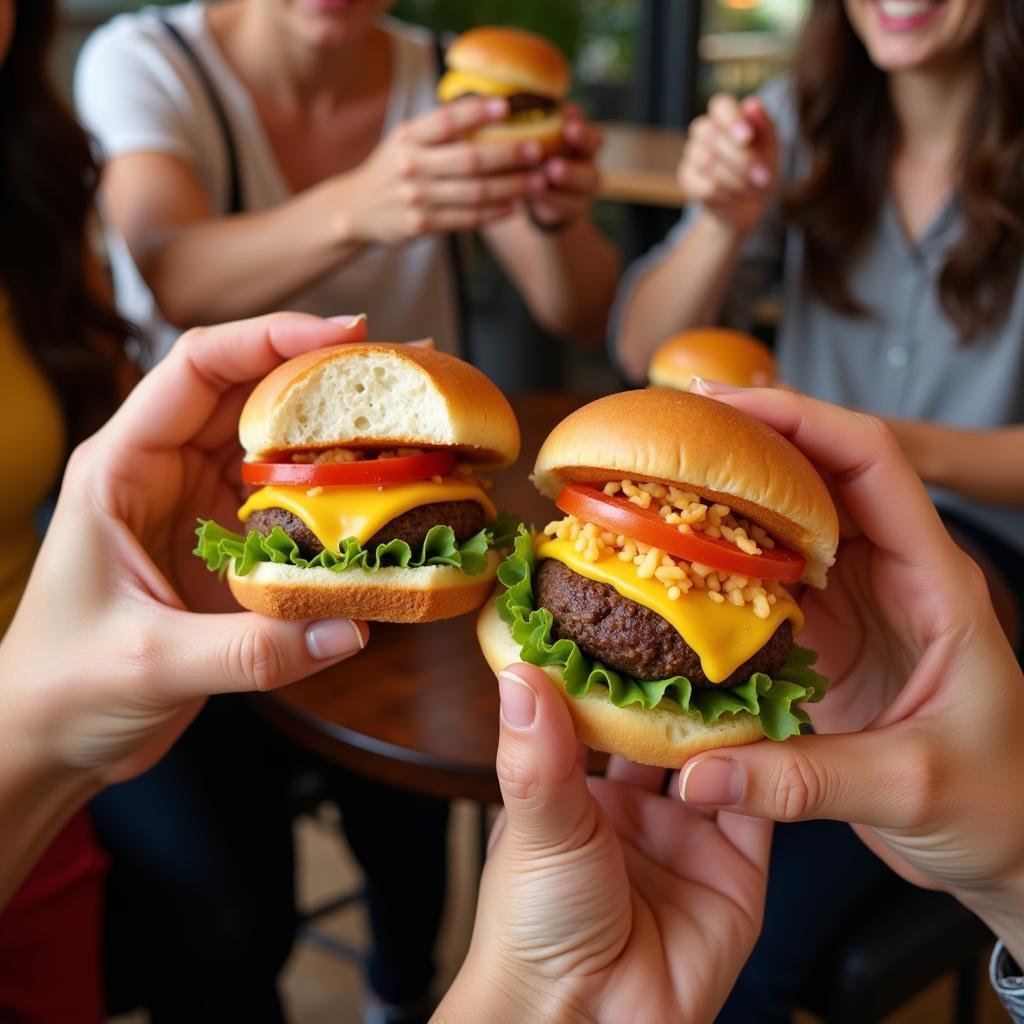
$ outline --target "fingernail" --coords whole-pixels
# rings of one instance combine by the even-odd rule
[[[502,716],[507,725],[514,729],[523,730],[529,729],[534,723],[536,717],[537,699],[534,690],[521,678],[509,672],[502,672],[498,678]]]
[[[348,329],[354,328],[367,320],[367,315],[363,313],[356,315],[340,315],[327,318],[330,323],[338,325]]]
[[[731,806],[739,803],[745,792],[745,776],[742,766],[733,760],[713,757],[690,764],[681,778],[680,786],[682,799],[687,803],[712,806]]]
[[[507,112],[507,103],[504,99],[498,98],[487,100],[485,107],[485,111],[489,116],[496,117],[504,117]]]
[[[719,395],[732,394],[740,392],[745,389],[717,381],[706,379],[695,374],[692,378],[690,390],[692,391],[696,390],[707,395]]]
[[[435,342],[432,337],[428,337],[409,341],[406,344],[410,346],[416,347],[433,349],[436,348]]]
[[[768,168],[762,165],[756,165],[750,169],[749,176],[751,183],[758,187],[764,187],[769,183],[770,175]]]
[[[749,141],[752,136],[751,126],[745,121],[741,120],[733,123],[731,127],[731,133],[734,139],[742,143]]]
[[[535,161],[540,159],[543,155],[543,148],[535,140],[531,140],[524,143],[521,150],[522,158],[529,161]]]
[[[366,639],[358,623],[349,619],[326,619],[313,622],[307,628],[305,634],[306,644],[311,656],[317,660],[327,660],[355,654],[365,647]]]

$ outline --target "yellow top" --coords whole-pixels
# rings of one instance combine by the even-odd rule
[[[544,538],[537,543],[536,552],[539,559],[551,558],[561,562],[577,573],[593,580],[611,585],[622,595],[650,609],[667,620],[699,656],[704,673],[711,682],[721,682],[764,646],[784,620],[791,620],[795,634],[803,627],[803,614],[793,600],[781,597],[771,608],[768,618],[759,619],[749,607],[713,603],[704,591],[691,590],[673,601],[668,598],[666,588],[657,580],[639,578],[633,569],[611,554],[591,564],[576,552],[571,541]]]
[[[0,476],[3,498],[0,502],[0,636],[6,631],[25,587],[39,544],[34,518],[39,507],[56,483],[60,472],[65,444],[64,421],[58,398],[45,376],[26,350],[18,334],[6,291],[0,286],[0,407],[3,411],[0,432]]]

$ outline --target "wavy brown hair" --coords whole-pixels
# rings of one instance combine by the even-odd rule
[[[833,307],[856,316],[867,312],[849,290],[849,273],[879,217],[889,183],[889,170],[899,134],[889,97],[886,73],[874,66],[846,16],[842,0],[815,0],[797,50],[794,79],[799,122],[810,152],[809,175],[788,190],[782,201],[786,215],[804,229],[807,275],[812,288]],[[987,0],[977,50],[983,81],[962,150],[958,198],[964,222],[963,235],[949,253],[938,279],[939,303],[966,342],[1001,322],[1017,284],[1024,247],[1024,5],[1017,0]]]
[[[59,395],[70,444],[79,441],[101,425],[119,403],[124,366],[123,344],[135,332],[94,292],[86,264],[87,232],[99,179],[99,168],[89,139],[59,95],[49,73],[50,50],[57,25],[56,0],[21,0],[15,3],[15,28],[9,52],[0,66],[0,283],[8,292],[15,324],[25,345]]]

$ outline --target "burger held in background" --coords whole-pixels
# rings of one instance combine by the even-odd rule
[[[500,565],[498,598],[483,607],[477,637],[494,671],[520,660],[544,667],[563,690],[582,742],[639,762],[673,769],[699,750],[797,734],[809,718],[802,705],[822,698],[827,681],[812,669],[816,654],[795,644],[804,618],[787,586],[798,583],[823,587],[838,544],[838,517],[826,487],[806,458],[781,435],[736,409],[693,394],[656,388],[607,396],[576,411],[554,429],[537,455],[533,481],[561,512],[536,535],[521,528],[512,554]]]
[[[479,129],[472,134],[473,139],[516,142],[531,139],[538,141],[549,153],[559,149],[563,128],[563,104],[572,80],[568,63],[559,49],[545,38],[525,30],[495,26],[474,28],[453,41],[446,53],[447,71],[438,83],[438,98],[443,102],[451,102],[467,96],[500,97],[508,101],[509,113],[505,120]]]
[[[425,348],[368,342],[308,352],[281,365],[255,388],[240,416],[239,437],[245,453],[242,482],[257,487],[237,512],[246,532],[238,533],[212,521],[200,521],[196,551],[211,569],[225,574],[235,598],[246,608],[278,618],[348,617],[391,622],[427,621],[458,615],[478,607],[492,589],[499,557],[497,548],[511,539],[486,491],[490,484],[481,471],[508,466],[519,454],[519,429],[508,401],[482,372],[454,357]]]
[[[770,386],[777,381],[777,366],[770,348],[756,338],[743,332],[713,327],[701,327],[679,333],[664,341],[653,354],[648,370],[648,380],[651,385],[689,390],[694,376],[739,387]]]

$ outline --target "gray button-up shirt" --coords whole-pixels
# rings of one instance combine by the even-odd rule
[[[1018,287],[1002,324],[965,345],[938,303],[937,278],[949,250],[964,229],[955,197],[943,208],[916,243],[908,241],[891,201],[886,199],[878,222],[850,276],[851,292],[870,313],[858,318],[828,307],[810,288],[803,270],[804,255],[802,231],[784,225],[777,205],[773,205],[744,245],[727,293],[721,320],[731,326],[749,329],[752,304],[782,282],[783,314],[775,345],[782,379],[804,392],[836,403],[894,417],[935,420],[955,427],[990,428],[1024,422],[1024,287]],[[779,134],[782,184],[799,179],[806,168],[807,150],[797,135],[797,119],[789,80],[771,82],[760,94]],[[1024,509],[984,504],[934,488],[935,502],[962,515],[1024,552]],[[630,267],[619,291],[613,323],[620,317],[638,280],[668,253],[701,213],[691,207],[664,243]]]

